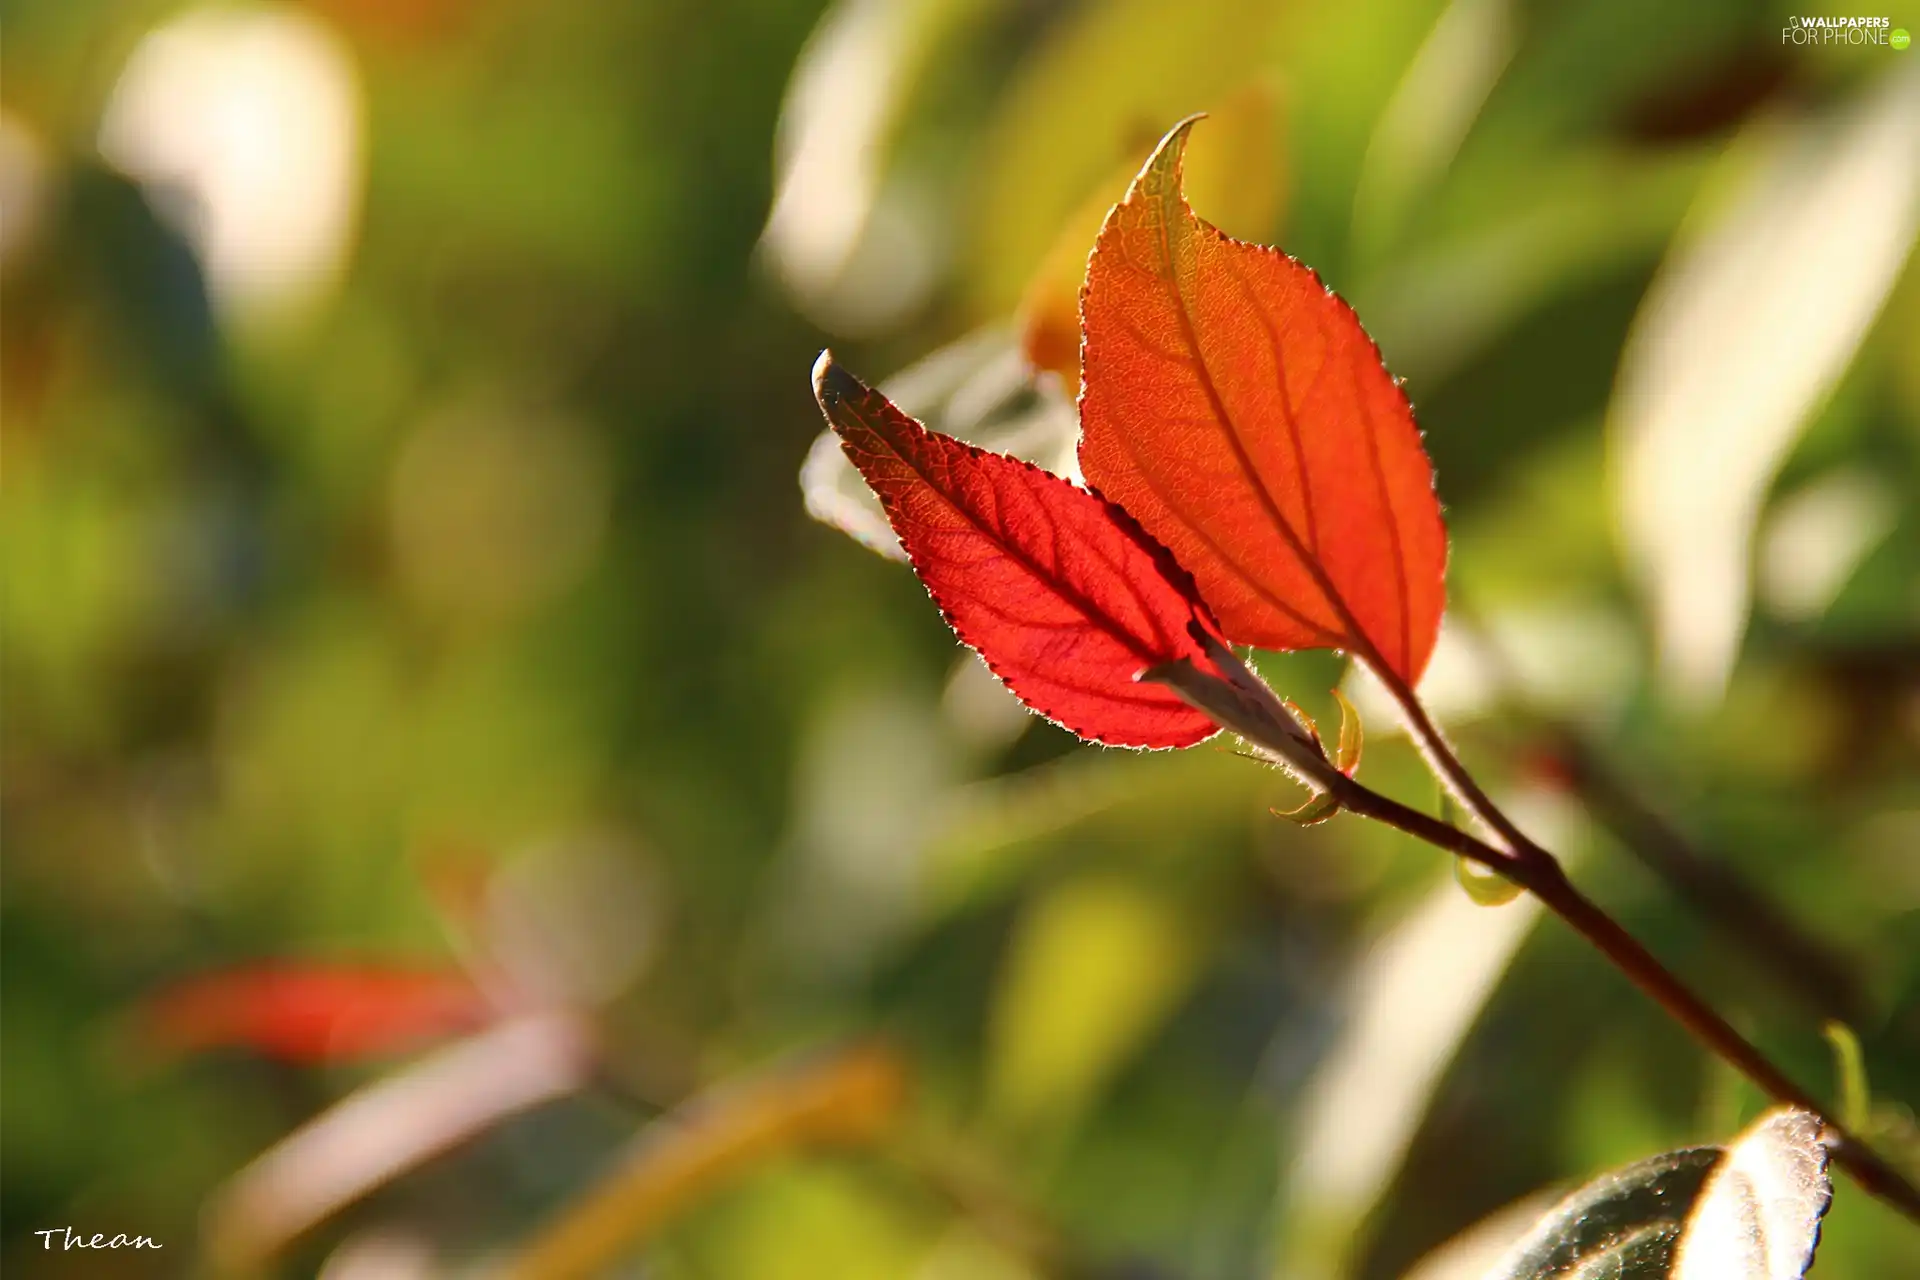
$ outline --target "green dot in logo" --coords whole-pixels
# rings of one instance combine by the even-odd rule
[[[1909,33],[1904,29],[1894,29],[1889,36],[1889,42],[1895,50],[1904,50],[1908,48],[1910,43]]]

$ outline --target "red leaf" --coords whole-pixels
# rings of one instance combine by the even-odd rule
[[[272,1058],[301,1063],[339,1062],[391,1055],[492,1021],[496,1010],[469,978],[457,973],[287,965],[237,968],[193,978],[160,992],[144,1010],[155,1039],[174,1052],[229,1046],[245,1047]]]
[[[1279,251],[1231,239],[1194,215],[1181,192],[1181,156],[1192,120],[1167,135],[1108,218],[1090,259],[1083,298],[1082,467],[1089,483],[1123,507],[1190,570],[1227,639],[1272,648],[1343,648],[1413,684],[1431,655],[1444,603],[1445,536],[1432,474],[1410,406],[1352,311],[1307,268]]]
[[[813,371],[817,399],[849,458],[876,492],[916,571],[953,629],[1027,705],[1087,739],[1123,746],[1183,747],[1214,734],[1215,724],[1160,685],[1135,682],[1141,670],[1181,658],[1212,667],[1186,628],[1198,616],[1190,581],[1121,511],[1092,493],[1017,459],[984,451],[924,428],[823,355]]]

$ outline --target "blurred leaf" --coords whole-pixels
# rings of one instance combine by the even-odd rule
[[[150,202],[191,242],[219,311],[242,322],[287,321],[314,312],[351,251],[360,200],[365,109],[352,53],[330,25],[305,8],[191,6],[145,36],[122,67],[102,112],[97,147],[111,163],[144,185]],[[250,148],[234,144],[232,122],[238,118],[275,145]]]
[[[1388,1189],[1441,1078],[1540,913],[1537,901],[1528,899],[1492,916],[1465,900],[1454,884],[1434,883],[1417,907],[1372,944],[1351,980],[1351,1014],[1339,1038],[1317,1065],[1296,1108],[1300,1126],[1283,1186],[1278,1235],[1288,1276],[1316,1278],[1348,1275],[1364,1244],[1363,1224]]]
[[[231,1045],[292,1062],[323,1063],[382,1057],[417,1048],[423,1043],[485,1024],[497,1014],[494,1004],[466,975],[456,972],[420,972],[372,966],[354,968],[282,964],[245,967],[203,975],[162,990],[141,1011],[154,1042],[173,1052],[190,1052]]]
[[[931,429],[986,449],[1024,459],[1059,477],[1079,481],[1075,447],[1079,423],[1073,405],[1055,384],[1034,382],[1011,331],[989,326],[944,347],[883,382],[879,389],[902,410]],[[877,498],[847,458],[837,436],[829,427],[816,438],[801,469],[800,481],[809,514],[839,528],[882,555],[904,562],[906,558]]]
[[[1006,956],[992,1015],[988,1067],[989,1106],[995,1115],[1017,1127],[1074,1117],[1186,994],[1198,973],[1203,943],[1179,902],[1137,880],[1110,873],[1094,873],[1071,879],[1049,890],[1026,914]]]
[[[508,1118],[576,1090],[588,1076],[592,1056],[585,1028],[564,1017],[538,1016],[515,1019],[422,1059],[355,1092],[297,1128],[249,1162],[211,1201],[204,1226],[210,1254],[222,1267],[240,1274],[253,1274],[292,1240],[384,1185]]]
[[[1454,1236],[1425,1255],[1401,1280],[1489,1280],[1491,1268],[1510,1252],[1515,1242],[1529,1232],[1542,1215],[1554,1202],[1552,1195],[1533,1195],[1505,1206]]]
[[[1737,652],[1750,604],[1750,545],[1766,490],[1795,439],[1850,364],[1920,231],[1920,149],[1910,144],[1920,121],[1920,74],[1902,66],[1863,93],[1836,118],[1755,126],[1690,218],[1690,225],[1644,301],[1622,360],[1609,427],[1617,464],[1612,477],[1625,547],[1650,597],[1667,685],[1684,703],[1717,699]]]
[[[1774,504],[1758,540],[1756,560],[1757,584],[1761,601],[1777,617],[1801,622],[1825,616],[1870,556],[1897,529],[1901,515],[1897,481],[1866,466],[1837,468],[1800,486]]]
[[[1417,238],[1402,251],[1377,263],[1349,295],[1396,371],[1418,388],[1432,387],[1492,346],[1531,312],[1660,255],[1698,188],[1709,158],[1697,152],[1622,153],[1612,148],[1574,147],[1531,158],[1502,155],[1500,166],[1454,177],[1422,206]]]
[[[1230,94],[1208,113],[1207,128],[1196,132],[1185,159],[1186,193],[1196,207],[1207,210],[1208,220],[1228,234],[1255,240],[1266,240],[1279,220],[1285,177],[1281,148],[1278,91],[1265,81],[1257,81]],[[1018,310],[1022,350],[1035,369],[1057,373],[1068,391],[1079,388],[1080,298],[1089,256],[1109,210],[1123,198],[1144,154],[1126,158],[1072,215],[1026,288]]]
[[[889,187],[888,164],[904,110],[923,76],[937,62],[958,32],[1000,6],[998,0],[841,0],[826,12],[795,65],[782,109],[776,193],[762,241],[777,271],[808,312],[843,333],[868,332],[885,325],[921,299],[933,276],[925,211],[904,209],[905,193]]]
[[[1338,6],[1299,4],[1281,7],[1269,56],[1287,94],[1292,181],[1283,248],[1316,267],[1335,288],[1350,289],[1356,238],[1356,203],[1370,145],[1445,7],[1443,0],[1347,0]]]
[[[1070,222],[1130,160],[1134,168],[1170,122],[1221,101],[1221,85],[1245,85],[1264,68],[1280,10],[1228,0],[1195,0],[1172,11],[1155,0],[1120,0],[1077,8],[1051,32],[1045,43],[1027,59],[988,126],[980,152],[979,171],[970,185],[974,236],[963,277],[977,316],[999,316],[1011,312]],[[1090,234],[1079,251],[1082,263],[1093,242]],[[1256,103],[1248,102],[1247,121],[1254,126]],[[1259,128],[1250,128],[1247,145],[1257,145]],[[1272,228],[1249,227],[1248,234],[1267,234]],[[1113,189],[1100,211],[1123,193]],[[1264,172],[1279,173],[1277,162]]]
[[[484,888],[484,939],[487,954],[507,982],[528,1001],[544,1007],[590,1010],[611,1001],[645,972],[661,942],[668,905],[658,869],[648,855],[617,828],[567,834],[534,845],[500,867]],[[438,898],[443,918],[459,922],[462,916],[443,887]],[[483,904],[469,899],[465,918],[472,920]]]
[[[857,688],[825,703],[798,740],[789,777],[793,796],[787,857],[765,889],[763,925],[758,929],[770,965],[789,982],[862,972],[912,926],[935,816],[949,809],[957,763],[925,690],[909,688],[870,673]],[[1023,722],[1034,718],[989,672],[985,676]],[[967,663],[979,661],[969,650],[956,655]]]
[[[517,1280],[554,1280],[595,1274],[629,1253],[669,1221],[778,1155],[811,1146],[867,1143],[886,1130],[900,1108],[907,1085],[907,1065],[893,1048],[876,1041],[848,1046],[805,1062],[785,1064],[704,1094],[650,1124],[634,1142],[625,1157],[521,1247],[500,1272]]]
[[[154,207],[154,195],[112,170],[81,164],[70,173],[59,220],[65,252],[73,256],[86,284],[98,291],[97,305],[119,347],[115,352],[148,377],[179,406],[200,411],[223,408],[225,352],[205,272],[185,234],[165,220]],[[216,415],[216,425],[229,425]]]
[[[1358,181],[1354,206],[1354,236],[1363,255],[1374,256],[1390,245],[1413,216],[1420,199],[1441,177],[1515,50],[1515,17],[1511,0],[1451,0],[1406,71],[1373,132]]]

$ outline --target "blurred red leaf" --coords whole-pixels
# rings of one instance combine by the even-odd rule
[[[1211,667],[1187,626],[1199,615],[1189,580],[1121,511],[1092,493],[1017,459],[986,452],[924,428],[823,355],[813,371],[817,399],[849,458],[876,492],[915,569],[952,628],[1027,705],[1087,739],[1123,746],[1184,747],[1213,735],[1215,724],[1160,685],[1136,682],[1141,670],[1183,658]]]
[[[220,1047],[244,1047],[269,1057],[297,1063],[343,1062],[395,1054],[491,1022],[497,1011],[483,992],[461,973],[368,967],[265,965],[211,972],[167,988],[149,1000],[143,1012],[155,1042],[182,1053]]]
[[[1181,192],[1181,158],[1192,120],[1167,135],[1106,221],[1090,259],[1083,296],[1082,467],[1089,483],[1130,513],[1192,573],[1228,640],[1278,649],[1339,647],[1414,684],[1432,652],[1444,603],[1445,536],[1431,471],[1409,403],[1350,308],[1305,267],[1280,251],[1231,239],[1194,215]]]

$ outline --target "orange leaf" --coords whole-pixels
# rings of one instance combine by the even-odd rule
[[[1194,215],[1181,193],[1181,159],[1192,119],[1169,132],[1108,218],[1092,253],[1083,298],[1082,469],[1090,484],[1128,511],[1192,573],[1228,640],[1277,649],[1338,648],[1412,685],[1432,652],[1443,607],[1446,541],[1432,474],[1409,403],[1350,308],[1307,268],[1278,250],[1233,240]]]

